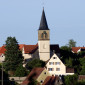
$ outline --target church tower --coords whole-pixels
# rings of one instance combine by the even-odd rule
[[[38,32],[38,42],[39,50],[39,54],[40,60],[47,61],[49,58],[50,60],[50,37],[49,33],[50,31],[48,27],[45,15],[44,8],[43,10],[41,19],[40,26]]]

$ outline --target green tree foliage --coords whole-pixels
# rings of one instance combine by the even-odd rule
[[[77,85],[78,76],[76,75],[67,75],[69,76],[64,76],[64,85]]]
[[[85,57],[85,51],[80,51],[78,54],[79,57]]]
[[[85,85],[85,81],[80,81],[82,82],[78,82],[77,85]]]
[[[76,47],[76,41],[75,41],[72,39],[70,39],[68,43],[68,45],[71,49],[71,47]]]
[[[83,58],[78,59],[80,60],[81,69],[80,73],[81,75],[85,75],[85,57]]]
[[[23,57],[21,51],[20,51],[18,43],[15,37],[8,37],[6,41],[6,48],[5,46],[6,49],[5,54],[5,58],[6,56],[4,66],[7,71],[15,71],[16,69],[19,65],[20,64],[23,62]]]
[[[59,49],[65,50],[70,52],[71,50],[71,48],[65,45],[66,46],[61,46],[61,48]]]
[[[67,58],[65,61],[67,67],[73,67],[73,60],[70,56],[68,60]]]
[[[31,70],[35,67],[44,67],[45,66],[45,62],[41,60],[37,59],[33,59],[27,63],[26,68],[29,68],[27,69]]]
[[[23,77],[27,75],[27,71],[26,68],[23,67],[21,63],[17,68],[15,72],[15,76],[19,77]]]

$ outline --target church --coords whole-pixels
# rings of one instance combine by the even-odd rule
[[[40,25],[38,31],[38,43],[35,45],[24,45],[23,48],[22,52],[25,60],[29,59],[30,58],[39,58],[39,59],[44,61],[48,61],[53,54],[54,51],[58,56],[59,54],[59,45],[58,44],[54,44],[50,45],[50,28],[49,30],[48,26],[45,14],[44,9],[43,9],[41,18]]]

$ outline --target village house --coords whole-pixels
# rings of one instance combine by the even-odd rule
[[[74,73],[74,69],[72,68],[67,68],[65,65],[55,53],[53,55],[48,61],[46,65],[46,68],[49,72],[51,76],[54,75],[54,76],[59,75],[57,76],[62,75],[60,76],[65,75],[73,75]]]
[[[29,85],[29,84],[32,80],[33,78],[36,82],[37,79],[38,84],[36,85],[62,85],[63,84],[61,78],[60,80],[59,76],[51,76],[48,71],[44,68],[38,68],[40,67],[36,68],[32,69],[32,70],[28,76],[26,78],[21,84],[22,85]]]

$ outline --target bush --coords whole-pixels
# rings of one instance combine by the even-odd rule
[[[44,67],[45,66],[45,62],[41,60],[37,59],[32,59],[34,60],[29,61],[26,66],[27,69],[31,70],[35,67]]]

